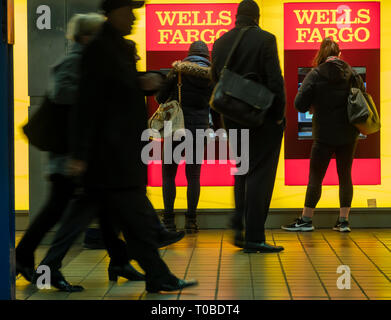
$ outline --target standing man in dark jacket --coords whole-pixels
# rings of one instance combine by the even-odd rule
[[[130,34],[135,17],[132,9],[142,7],[145,1],[119,0],[104,0],[102,6],[107,18],[100,33],[92,40],[83,53],[81,68],[80,92],[71,123],[75,125],[72,129],[70,170],[74,176],[80,177],[85,193],[79,203],[83,208],[82,220],[89,219],[88,212],[103,212],[119,226],[123,233],[130,251],[129,255],[137,261],[146,273],[146,291],[151,292],[179,290],[197,284],[197,282],[181,280],[173,276],[157,251],[158,229],[155,223],[156,215],[153,207],[146,195],[147,169],[140,158],[143,145],[141,138],[142,132],[147,129],[147,111],[145,105],[145,92],[155,90],[159,87],[160,76],[156,74],[149,74],[139,77],[136,68],[135,53],[122,36]],[[59,256],[52,247],[41,264],[49,266],[53,277],[61,277],[60,268],[64,250]],[[65,235],[58,237],[57,245],[69,241]]]
[[[245,34],[234,54],[229,67],[232,71],[242,75],[250,73],[257,75],[259,80],[275,94],[275,99],[261,127],[249,129],[249,170],[247,174],[235,177],[235,203],[236,209],[232,221],[232,226],[235,232],[235,244],[240,247],[244,247],[245,252],[277,252],[284,249],[281,247],[273,246],[265,242],[265,233],[264,226],[268,213],[273,190],[285,123],[285,98],[284,83],[280,67],[275,36],[263,30],[258,26],[259,20],[259,7],[254,1],[244,0],[239,4],[236,19],[236,27],[225,34],[215,42],[212,53],[212,75],[217,83],[227,57],[242,27],[251,27]],[[226,129],[237,129],[240,136],[240,130],[245,128],[236,122],[223,117],[224,124]],[[244,228],[243,221],[245,219],[245,238],[242,234]],[[237,150],[242,150],[238,145]],[[240,137],[236,141],[241,141]]]

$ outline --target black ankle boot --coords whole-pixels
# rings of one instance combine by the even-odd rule
[[[196,216],[185,216],[185,229],[186,233],[196,233],[199,231],[199,227],[196,220]]]
[[[166,213],[164,214],[163,215],[163,222],[165,226],[168,231],[172,231],[176,232],[175,215],[172,213]]]
[[[27,281],[31,282],[35,272],[34,265],[30,265],[24,264],[17,260],[16,261],[16,275],[17,277],[20,273]]]
[[[244,248],[245,243],[245,239],[242,230],[236,229],[234,229],[234,234],[233,245],[240,248]]]

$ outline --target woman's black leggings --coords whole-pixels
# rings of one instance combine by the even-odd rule
[[[186,216],[193,217],[196,215],[196,210],[198,205],[200,194],[200,182],[201,164],[196,163],[196,151],[194,148],[193,158],[193,164],[186,163],[185,169],[187,182],[188,183],[187,190],[187,202],[188,208]],[[173,161],[172,160],[172,164],[165,164],[163,159],[162,171],[163,185],[163,196],[165,211],[166,214],[172,214],[174,209],[174,204],[176,196],[176,187],[175,180],[178,168],[178,164]],[[173,141],[173,148],[177,147],[179,143]]]
[[[353,196],[353,186],[351,174],[353,159],[356,148],[357,141],[351,144],[338,146],[331,146],[315,141],[313,144],[311,153],[309,182],[307,188],[305,203],[305,206],[311,208],[315,208],[321,197],[322,187],[322,183],[333,154],[335,153],[336,157],[337,171],[339,179],[339,189],[340,207],[351,207],[351,204]]]

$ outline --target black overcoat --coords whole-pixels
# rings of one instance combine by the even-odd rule
[[[145,104],[145,94],[140,87],[137,74],[134,50],[112,26],[109,22],[105,22],[102,29],[86,48],[83,54],[81,69],[81,83],[77,103],[72,113],[71,148],[73,158],[82,160],[87,163],[87,170],[84,177],[86,186],[109,188],[145,187],[147,182],[147,168],[141,159],[141,151],[145,143],[141,141],[142,132],[147,128],[147,110]]]

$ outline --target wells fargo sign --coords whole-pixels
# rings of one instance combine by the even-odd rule
[[[190,44],[195,41],[201,40],[208,44],[210,51],[214,42],[226,32],[233,28],[235,24],[235,17],[238,4],[192,4],[178,4],[146,5],[146,47],[147,51],[183,51],[188,50]]]
[[[338,42],[341,48],[346,49],[380,49],[380,2],[326,2],[324,3],[288,3],[284,5],[284,38],[285,50],[306,49],[318,49],[320,43],[326,37],[331,37]]]

